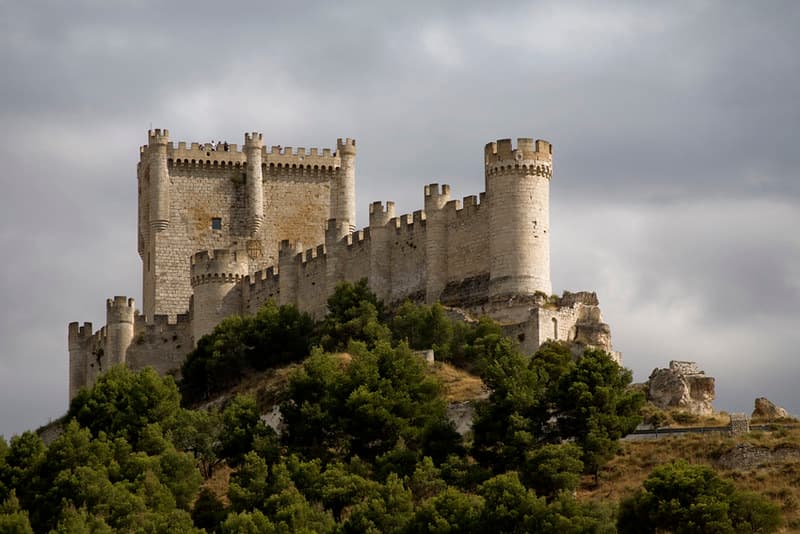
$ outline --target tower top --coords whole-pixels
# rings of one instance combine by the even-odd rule
[[[347,138],[343,139],[339,138],[337,141],[337,153],[340,157],[344,155],[350,155],[354,156],[356,153],[356,139]]]
[[[157,129],[153,130],[148,130],[148,145],[162,145],[166,146],[169,142],[169,129]]]
[[[514,148],[511,139],[501,139],[494,142],[487,143],[485,147],[485,159],[486,165],[502,162],[518,162],[535,160],[538,161],[552,163],[552,145],[548,141],[542,140],[534,140],[531,138],[517,138],[517,148]]]

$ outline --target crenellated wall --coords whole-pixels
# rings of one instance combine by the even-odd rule
[[[201,250],[240,249],[246,252],[248,274],[278,263],[278,242],[284,239],[314,244],[323,242],[326,219],[341,216],[354,220],[355,140],[337,140],[337,150],[312,148],[264,147],[262,134],[255,132],[245,134],[244,150],[231,143],[170,143],[168,130],[153,130],[148,133],[148,145],[141,147],[138,169],[139,191],[139,251],[143,264],[143,313],[148,318],[160,313],[172,316],[186,312],[192,291],[188,273],[189,257]]]
[[[150,366],[162,374],[177,374],[187,354],[193,347],[192,322],[189,314],[180,314],[173,321],[168,315],[156,315],[150,323],[135,308],[134,299],[119,296],[107,300],[107,324],[94,333],[90,322],[80,326],[78,322],[69,323],[68,334],[70,363],[69,398],[73,398],[81,388],[94,383],[99,375],[114,365],[125,364],[134,370]]]
[[[326,312],[326,301],[338,282],[367,279],[372,289],[390,306],[408,299],[418,302],[440,302],[476,315],[487,314],[498,320],[526,351],[533,351],[547,338],[611,349],[610,336],[593,293],[566,293],[561,297],[550,297],[549,184],[552,174],[552,146],[546,141],[526,139],[496,141],[485,146],[486,193],[451,200],[449,185],[430,184],[424,188],[424,210],[397,216],[392,202],[372,202],[368,226],[355,232],[355,140],[337,139],[337,151],[273,146],[267,149],[259,132],[246,133],[243,151],[234,144],[170,143],[168,130],[150,131],[138,168],[139,190],[139,250],[143,263],[144,311],[136,312],[133,300],[118,296],[107,302],[107,325],[94,334],[90,323],[69,325],[70,397],[112,364],[125,364],[135,369],[150,365],[163,373],[178,371],[185,355],[226,316],[254,313],[269,300],[297,306],[319,320]]]

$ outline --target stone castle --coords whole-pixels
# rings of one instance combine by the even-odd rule
[[[397,216],[392,202],[370,204],[368,227],[355,231],[355,140],[337,139],[336,149],[265,147],[261,133],[245,133],[243,147],[226,143],[170,143],[168,130],[150,130],[147,145],[141,147],[138,168],[138,251],[142,261],[143,303],[139,313],[130,297],[108,299],[106,325],[95,332],[90,323],[68,325],[70,399],[82,388],[93,384],[98,374],[116,363],[139,369],[149,365],[162,373],[177,373],[188,352],[226,316],[253,313],[271,298],[280,304],[292,304],[318,318],[326,312],[326,300],[338,281],[367,279],[372,290],[389,304],[410,300],[431,303],[438,301],[472,315],[486,314],[498,320],[529,351],[551,338],[611,349],[609,328],[602,320],[595,293],[566,293],[561,297],[550,296],[549,187],[552,174],[552,145],[544,140],[518,139],[515,147],[508,138],[485,146],[485,192],[451,201],[449,185],[429,184],[424,191],[424,210]]]

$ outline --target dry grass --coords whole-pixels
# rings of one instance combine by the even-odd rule
[[[211,492],[227,506],[231,503],[230,502],[227,495],[231,476],[234,470],[226,464],[221,464],[215,468],[211,477],[203,482],[201,488],[209,489]]]
[[[800,429],[792,428],[771,432],[753,432],[740,438],[732,438],[722,433],[690,434],[664,437],[656,440],[622,442],[618,455],[600,472],[600,484],[596,488],[591,477],[584,478],[578,495],[583,499],[604,499],[618,500],[629,495],[641,487],[642,483],[656,466],[677,460],[710,465],[723,477],[732,481],[738,489],[757,492],[768,497],[780,506],[784,517],[787,532],[800,532],[800,461],[787,461],[745,470],[726,470],[716,465],[716,460],[739,443],[746,442],[773,450],[785,448],[800,448]]]
[[[442,382],[445,392],[446,399],[450,402],[461,402],[481,398],[485,398],[488,394],[488,390],[482,380],[478,377],[446,363],[436,362],[431,368],[435,376]]]

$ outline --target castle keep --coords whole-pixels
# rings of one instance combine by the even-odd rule
[[[552,145],[542,140],[518,139],[515,147],[508,138],[485,145],[485,193],[451,200],[449,185],[430,184],[424,188],[424,210],[397,216],[392,202],[370,204],[368,227],[355,231],[355,140],[338,139],[335,150],[264,146],[261,133],[245,134],[242,150],[234,144],[170,143],[167,129],[149,131],[147,145],[141,147],[138,168],[138,251],[142,261],[143,293],[142,312],[136,311],[133,299],[118,296],[106,301],[107,324],[95,333],[90,323],[69,325],[70,399],[111,365],[125,364],[134,369],[152,366],[162,373],[176,372],[196,341],[228,315],[253,313],[269,300],[294,305],[318,318],[326,312],[326,300],[338,281],[366,279],[380,298],[391,304],[408,299],[430,303],[438,301],[471,314],[487,314],[496,319],[530,351],[548,339],[568,340],[611,350],[608,326],[603,323],[594,293],[566,293],[561,297],[550,297],[549,186],[552,173]]]

